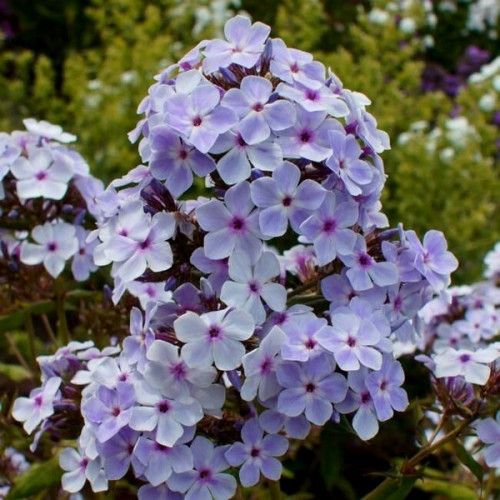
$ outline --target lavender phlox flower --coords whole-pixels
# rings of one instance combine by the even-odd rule
[[[83,281],[87,280],[91,272],[93,272],[98,269],[93,260],[93,250],[99,244],[98,240],[87,242],[88,233],[82,226],[75,226],[76,236],[78,243],[78,249],[73,258],[71,268],[75,280],[79,281]]]
[[[270,27],[260,22],[253,23],[246,17],[239,15],[226,22],[224,29],[226,40],[213,40],[208,43],[204,50],[203,70],[207,73],[213,73],[221,68],[225,68],[234,63],[249,69],[256,64],[264,51],[265,46],[265,42],[270,32]]]
[[[270,64],[271,73],[285,82],[291,84],[298,82],[307,87],[314,89],[318,89],[322,87],[325,75],[325,69],[323,65],[317,61],[313,61],[313,56],[309,53],[296,49],[286,47],[285,43],[280,39],[272,39],[272,56]]]
[[[189,366],[179,354],[179,348],[168,342],[161,340],[155,340],[148,349],[147,354],[148,361],[145,367],[144,373],[144,377],[150,385],[161,390],[168,391],[169,387],[175,386],[179,393],[190,396],[192,387],[207,388],[214,382],[217,374],[216,370],[212,367],[205,369],[201,369],[194,366]]]
[[[272,83],[266,78],[251,75],[243,78],[239,88],[234,88],[227,91],[221,103],[234,110],[240,119],[239,131],[244,141],[250,145],[258,144],[268,139],[271,134],[271,130],[278,131],[291,127],[295,122],[295,108],[291,103],[281,99],[269,102],[273,89]]]
[[[147,309],[147,304],[151,302],[157,304],[164,304],[172,301],[172,292],[165,290],[165,284],[161,282],[145,282],[133,281],[126,284],[126,287],[129,293],[138,299],[143,310]]]
[[[330,303],[330,312],[333,313],[338,307],[348,306],[353,297],[360,297],[370,302],[373,306],[377,308],[382,306],[386,300],[387,294],[385,290],[379,287],[374,287],[364,291],[356,291],[352,286],[346,274],[345,267],[340,274],[329,275],[321,280],[321,290],[323,295]]]
[[[186,313],[174,321],[174,327],[177,338],[185,343],[181,350],[181,356],[189,366],[195,366],[203,370],[208,369],[213,363],[220,370],[232,370],[240,366],[242,356],[246,353],[242,342],[252,336],[255,326],[254,320],[249,313],[240,309],[225,309],[218,311],[213,311],[199,315],[192,312]]]
[[[374,347],[381,341],[381,335],[379,331],[372,322],[360,318],[358,315],[350,313],[335,313],[331,318],[332,326],[323,328],[316,336],[319,343],[322,347],[334,355],[336,361],[341,369],[347,371],[359,370],[361,365],[377,370],[381,369],[382,363],[382,354]]]
[[[424,236],[423,243],[420,242],[414,231],[406,231],[406,235],[411,248],[415,253],[415,258],[414,263],[415,267],[427,280],[437,293],[448,286],[450,282],[450,273],[456,270],[458,266],[458,261],[451,252],[447,251],[447,242],[442,232],[433,230],[429,230]]]
[[[499,358],[499,351],[491,345],[487,347],[474,351],[466,349],[460,349],[456,350],[450,348],[440,352],[433,357],[436,364],[435,373],[436,378],[463,376],[467,382],[479,385],[485,385],[489,378],[491,370],[489,364]]]
[[[249,182],[240,182],[227,190],[224,199],[224,203],[215,199],[201,205],[196,209],[196,216],[201,228],[208,232],[204,239],[204,250],[207,257],[214,260],[226,258],[235,253],[245,252],[254,262],[260,253],[262,245],[258,219],[258,211],[254,210],[255,206],[251,200]]]
[[[388,319],[393,327],[398,327],[403,323],[417,314],[423,304],[423,299],[421,295],[422,287],[420,283],[403,283],[400,285],[393,285],[387,288],[387,293],[388,301],[385,305],[384,309]]]
[[[305,439],[308,435],[311,429],[311,424],[303,414],[295,417],[289,417],[281,413],[275,409],[267,409],[259,415],[260,426],[268,433],[272,434],[276,434],[282,430],[286,433],[286,436],[292,439]]]
[[[267,236],[282,236],[286,232],[289,220],[295,232],[299,233],[300,224],[315,210],[322,204],[326,191],[316,182],[310,179],[300,182],[301,174],[300,169],[291,162],[285,161],[275,169],[271,177],[262,177],[252,182],[251,187],[251,196],[253,201],[261,210],[259,214],[259,222],[262,233]]]
[[[70,493],[75,493],[81,490],[87,480],[89,481],[93,492],[98,492],[107,490],[108,486],[108,482],[103,469],[102,470],[101,458],[91,459],[82,451],[78,451],[72,448],[65,448],[59,456],[59,465],[65,472],[62,476],[61,480],[63,489]]]
[[[314,313],[307,313],[299,316],[285,326],[281,327],[286,336],[286,341],[281,348],[281,355],[283,360],[292,361],[307,361],[322,352],[324,352],[317,339],[318,333],[327,326],[327,321],[323,318],[318,318]]]
[[[40,148],[30,147],[27,151],[27,158],[23,156],[18,157],[12,164],[10,170],[17,180],[16,185],[17,193],[20,199],[36,198],[41,197],[58,200],[62,199],[66,193],[69,181],[72,177],[73,173],[64,162],[55,161],[54,154],[49,147],[44,147]]]
[[[20,259],[24,264],[33,265],[43,263],[45,268],[50,275],[55,278],[63,271],[66,261],[72,257],[78,250],[78,243],[75,226],[65,222],[56,220],[52,222],[47,222],[34,228],[31,234],[36,243],[35,244],[24,241],[21,246]]]
[[[388,227],[389,223],[387,216],[381,212],[382,206],[380,199],[381,193],[383,186],[383,180],[380,175],[375,175],[372,183],[375,187],[374,191],[367,195],[359,195],[354,198],[358,202],[359,208],[359,215],[358,224],[365,233],[366,234],[371,232],[378,228]]]
[[[198,435],[190,446],[193,457],[193,470],[181,473],[173,473],[169,480],[169,486],[172,490],[184,493],[186,500],[227,500],[235,495],[237,484],[235,478],[229,474],[222,472],[229,467],[225,454],[230,446],[221,446],[215,447],[211,441]]]
[[[204,273],[209,275],[208,279],[214,290],[218,295],[223,285],[229,278],[228,269],[228,259],[226,258],[214,260],[215,259],[209,259],[205,254],[204,248],[199,247],[191,254],[190,261],[195,267]]]
[[[358,236],[352,252],[349,254],[340,254],[340,258],[349,269],[346,274],[355,290],[363,291],[374,287],[375,285],[380,286],[387,286],[396,284],[399,280],[398,269],[395,264],[391,262],[377,261],[368,253],[366,242],[363,237]]]
[[[20,397],[15,400],[12,411],[12,416],[17,420],[23,423],[24,430],[29,434],[44,420],[54,414],[54,402],[59,396],[59,390],[62,380],[60,377],[51,377],[45,381],[42,387],[36,388],[31,391],[29,397]]]
[[[308,112],[325,111],[331,116],[336,117],[344,117],[349,113],[349,109],[346,104],[339,95],[332,92],[328,87],[324,86],[312,88],[295,81],[294,85],[289,85],[285,83],[281,83],[277,86],[276,91],[280,96],[295,102]]]
[[[136,384],[136,393],[138,406],[134,406],[131,413],[129,425],[133,430],[154,432],[156,442],[164,446],[172,447],[183,434],[185,427],[193,426],[203,418],[203,413],[200,403],[194,399],[181,394],[175,385],[162,392],[152,387],[144,381]]]
[[[130,383],[124,382],[118,382],[113,389],[109,389],[105,386],[101,386],[97,389],[96,393],[85,400],[82,405],[82,414],[88,423],[89,421],[94,429],[97,440],[102,443],[110,439],[129,423],[130,418],[133,406],[136,400],[134,387]]]
[[[105,475],[108,480],[117,480],[122,478],[127,472],[135,453],[134,449],[138,439],[139,439],[140,433],[131,429],[126,425],[116,434],[104,443],[97,443],[97,447],[103,463]]]
[[[366,385],[366,381],[369,371],[364,367],[357,371],[349,371],[347,378],[349,389],[345,399],[335,405],[335,409],[341,413],[346,414],[356,412],[352,421],[352,425],[359,437],[363,440],[368,440],[374,437],[378,433],[379,425],[376,415],[376,411],[372,397]]]
[[[178,62],[178,67],[183,70],[186,71],[190,70],[191,68],[198,67],[202,59],[202,50],[211,42],[208,40],[202,40],[194,47],[185,54]],[[161,81],[170,79],[170,75],[167,70],[161,75],[154,77]],[[170,68],[175,69],[171,66]]]
[[[306,362],[283,362],[277,368],[277,380],[284,389],[279,395],[277,409],[288,416],[294,417],[303,413],[310,422],[317,425],[324,425],[333,413],[332,403],[338,403],[345,398],[347,391],[347,381],[341,374],[334,372],[335,365],[330,356],[325,353],[317,356]]]
[[[382,366],[380,370],[372,372],[366,377],[366,385],[371,395],[376,412],[378,420],[383,421],[390,419],[393,415],[393,410],[400,411],[404,411],[407,407],[409,403],[407,393],[401,387],[404,381],[404,373],[401,365],[398,361],[391,359],[391,355],[385,355],[383,361]]]
[[[224,455],[232,466],[241,466],[239,472],[239,477],[242,485],[246,487],[257,484],[261,474],[266,478],[277,481],[281,477],[282,469],[282,463],[273,457],[281,456],[288,450],[288,440],[283,436],[275,434],[268,434],[264,436],[264,432],[259,423],[259,418],[252,418],[245,423],[242,429],[241,434],[242,442],[235,442]]]
[[[163,271],[171,267],[173,260],[172,250],[167,240],[172,236],[175,230],[175,221],[171,213],[159,212],[151,218],[141,210],[135,217],[130,230],[124,234],[117,234],[112,240],[107,242],[105,253],[109,258],[117,263],[116,274],[125,282],[131,281],[140,276],[148,268],[155,272]]]
[[[63,131],[62,127],[52,124],[49,122],[44,120],[38,121],[32,118],[23,119],[23,123],[28,131],[33,134],[41,137],[47,140],[54,140],[63,143],[68,143],[76,141],[77,137],[74,135]]]
[[[432,346],[434,352],[438,353],[448,348],[474,350],[474,344],[460,331],[455,326],[456,321],[454,324],[442,323],[438,325],[436,329],[432,333],[433,337],[435,334],[435,339]]]
[[[325,162],[328,167],[342,180],[349,193],[354,196],[361,194],[363,191],[363,186],[369,183],[373,177],[373,169],[368,162],[360,159],[362,152],[360,147],[355,137],[349,134],[347,135],[342,131],[330,131],[329,135],[332,154]]]
[[[284,157],[289,158],[304,158],[316,162],[320,162],[328,158],[332,153],[330,145],[328,133],[334,130],[340,130],[342,127],[338,121],[333,119],[327,119],[327,113],[321,111],[309,112],[300,107],[296,107],[297,119],[294,125],[279,132],[277,142],[282,148]]]
[[[193,466],[193,458],[191,450],[185,443],[191,441],[194,436],[194,428],[188,428],[174,446],[170,447],[162,445],[157,442],[149,436],[145,434],[139,438],[135,447],[133,463],[135,472],[145,477],[153,486],[157,486],[167,481],[173,472],[181,473],[192,470]]]
[[[494,247],[491,251],[487,253],[484,259],[484,263],[486,267],[484,274],[486,278],[493,278],[500,274],[500,242],[497,242]]]
[[[219,135],[227,131],[237,123],[238,119],[235,113],[230,109],[219,104],[221,96],[217,87],[207,82],[195,88],[190,94],[178,93],[167,100],[164,107],[165,109],[164,122],[173,129],[181,134],[183,139],[195,147],[202,153],[207,153],[213,145]]]
[[[298,276],[301,281],[307,281],[316,275],[316,255],[312,246],[296,245],[287,250],[284,251],[282,256],[278,256],[280,263],[282,276],[286,276],[286,272],[289,272],[293,275]]]
[[[271,281],[280,274],[279,262],[273,253],[264,251],[253,266],[248,255],[234,253],[229,260],[229,275],[231,279],[224,284],[221,291],[221,300],[229,306],[238,307],[250,313],[257,324],[262,324],[266,318],[266,311],[263,305],[263,300],[272,311],[284,311],[286,304],[286,290],[282,285]]]
[[[239,129],[235,127],[234,129],[225,133],[220,136],[210,150],[210,153],[216,154],[225,153],[217,163],[217,170],[224,182],[229,185],[235,184],[249,178],[253,167],[266,171],[272,171],[283,162],[283,154],[279,145],[270,138],[253,145],[248,144],[243,138]]]
[[[491,339],[497,335],[498,330],[491,318],[491,315],[481,308],[482,309],[468,309],[466,310],[464,319],[458,320],[454,322],[454,327],[463,334],[468,336],[473,343],[477,343],[483,340],[487,340]]]
[[[36,360],[40,368],[42,381],[44,382],[48,379],[55,376],[64,378],[69,377],[77,371],[81,367],[81,362],[78,357],[78,351],[81,351],[93,346],[93,342],[89,340],[84,342],[72,341],[57,350],[53,355],[37,356]]]
[[[152,150],[152,155],[149,163],[152,175],[156,178],[161,180],[165,180],[165,184],[170,192],[175,196],[179,196],[192,186],[193,180],[193,171],[198,177],[203,177],[211,172],[215,169],[215,162],[210,156],[203,154],[193,147],[184,144],[177,134],[168,127],[164,125],[153,128],[150,137],[150,146]]]
[[[279,393],[281,388],[276,379],[276,368],[281,360],[279,356],[280,350],[282,346],[286,341],[286,335],[279,327],[274,326],[271,330],[261,342],[258,348],[244,355],[242,359],[242,363],[245,375],[245,380],[240,391],[242,399],[246,401],[252,401],[257,395],[261,401],[265,401]]]
[[[135,364],[131,364],[123,352],[117,357],[104,357],[97,365],[91,366],[91,371],[89,374],[89,380],[109,389],[113,389],[117,387],[117,385],[127,382],[133,384],[138,377]]]
[[[394,263],[397,266],[401,282],[418,282],[422,280],[422,276],[414,266],[415,254],[409,247],[405,233],[401,227],[401,236],[402,240],[399,244],[387,241],[382,241],[381,247],[382,253],[386,261]]]
[[[476,426],[477,435],[482,442],[488,445],[484,449],[482,453],[486,462],[489,467],[500,467],[500,412],[497,412],[495,419],[489,418],[479,421]]]
[[[138,364],[138,370],[142,373],[146,359],[146,351],[155,339],[154,331],[150,328],[151,318],[155,315],[157,308],[156,303],[148,303],[145,312],[144,319],[140,309],[133,307],[130,313],[130,335],[125,338],[123,342],[123,357],[130,365]]]
[[[260,338],[264,338],[271,330],[274,326],[278,326],[281,328],[293,323],[296,319],[302,315],[313,311],[312,307],[301,304],[295,304],[281,312],[272,312],[268,317],[265,323],[261,327],[259,335]]]
[[[353,226],[357,221],[358,217],[358,208],[356,203],[352,201],[344,201],[338,202],[336,196],[333,192],[327,192],[323,202],[316,211],[301,224],[300,231],[309,241],[313,243],[318,265],[325,265],[331,262],[339,255],[344,255],[348,254],[352,251],[356,241],[356,234],[349,227]]]

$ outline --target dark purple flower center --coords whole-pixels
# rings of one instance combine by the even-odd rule
[[[260,456],[261,452],[261,450],[260,449],[256,447],[252,447],[251,451],[250,452],[250,456],[255,458],[256,457]]]
[[[239,231],[243,229],[245,224],[244,223],[244,219],[238,218],[240,217],[236,217],[231,221],[231,225],[234,230]]]
[[[299,136],[299,140],[303,143],[307,143],[311,141],[312,136],[311,132],[307,130],[303,130],[300,134]]]
[[[40,407],[42,405],[43,401],[43,396],[41,395],[37,395],[34,399],[34,406],[36,407]]]
[[[313,393],[316,389],[316,387],[314,383],[310,382],[306,384],[305,388],[306,392],[311,393]]]
[[[384,378],[381,382],[379,387],[381,391],[383,391],[387,388],[388,384],[388,381],[385,379]]]
[[[292,198],[288,195],[284,197],[282,201],[283,206],[288,207],[290,206],[292,202]]]
[[[167,452],[171,449],[171,448],[161,444],[157,442],[154,443],[154,448],[156,451]]]
[[[140,249],[144,250],[150,247],[150,243],[149,239],[147,239],[141,243],[140,244]]]
[[[212,474],[210,469],[201,469],[199,473],[199,479],[203,481],[209,481],[211,478]]]
[[[118,380],[123,382],[128,380],[128,375],[127,373],[123,373],[119,375]]]
[[[402,307],[403,303],[403,301],[400,295],[398,295],[394,300],[393,307],[395,311],[400,311]]]
[[[358,259],[357,259],[360,266],[364,267],[368,267],[371,263],[372,261],[371,256],[365,253],[362,253],[358,255]]]
[[[466,363],[471,360],[471,356],[468,354],[461,354],[459,358],[460,362],[465,363]]]
[[[48,176],[47,172],[45,171],[39,171],[35,176],[37,180],[43,180],[47,178]]]
[[[315,101],[319,99],[319,93],[316,91],[311,89],[307,89],[305,95],[306,99],[311,101]]]
[[[178,155],[180,160],[184,160],[188,157],[188,153],[185,149],[181,149]]]
[[[259,291],[259,285],[257,282],[251,281],[248,285],[250,292],[254,293],[258,293]]]
[[[121,409],[118,407],[116,407],[112,409],[111,414],[115,417],[119,416],[121,412]]]
[[[127,229],[124,228],[120,230],[118,234],[122,236],[126,237],[128,236],[128,232]]]
[[[323,232],[328,233],[335,231],[335,230],[337,226],[336,221],[333,219],[328,219],[323,222]]]
[[[170,405],[168,401],[161,401],[157,406],[159,412],[162,413],[167,413],[170,409]]]
[[[237,138],[237,142],[238,146],[242,147],[246,147],[247,145],[247,144],[244,140],[241,135],[238,135]]]
[[[81,248],[78,250],[78,254],[81,255],[85,255],[86,253],[86,252],[85,248]]]
[[[305,344],[306,349],[310,349],[310,350],[314,349],[316,345],[316,341],[312,338],[310,338],[305,342],[304,346]]]
[[[209,328],[208,333],[210,338],[215,339],[219,337],[221,333],[221,330],[219,326],[215,325],[214,325]]]
[[[197,116],[192,120],[192,124],[194,127],[198,127],[202,124],[202,120],[201,117]]]
[[[183,380],[186,376],[186,369],[185,364],[181,362],[171,366],[170,371],[173,376],[178,380]]]
[[[296,62],[293,62],[290,66],[290,71],[293,73],[298,73],[300,68]]]
[[[259,102],[255,104],[254,103],[253,110],[257,112],[261,112],[264,108],[263,104]]]
[[[361,402],[364,404],[366,404],[370,402],[371,401],[371,397],[369,393],[370,392],[362,392],[360,398],[361,396]]]
[[[50,252],[52,252],[56,251],[58,247],[56,242],[49,242],[47,246],[47,250]]]
[[[267,357],[261,364],[260,367],[261,374],[266,375],[267,375],[271,372],[272,366],[273,364],[271,359]]]
[[[347,345],[350,347],[354,347],[356,344],[356,338],[349,336],[348,335],[347,341]]]

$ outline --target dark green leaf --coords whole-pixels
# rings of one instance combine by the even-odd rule
[[[457,456],[462,463],[473,473],[480,483],[483,481],[484,469],[458,441],[456,443]]]
[[[4,375],[12,381],[17,382],[31,378],[32,374],[22,366],[0,363],[0,374]]]

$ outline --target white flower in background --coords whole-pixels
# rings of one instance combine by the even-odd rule
[[[32,118],[28,118],[23,120],[24,125],[28,131],[36,135],[49,139],[55,140],[64,143],[68,143],[76,141],[77,137],[74,135],[63,131],[62,127],[50,123],[44,120],[38,121]]]
[[[374,8],[369,12],[368,16],[368,20],[374,24],[380,25],[384,25],[388,23],[390,17],[389,13],[383,10],[378,8]]]
[[[478,105],[481,110],[485,112],[490,112],[494,110],[496,106],[496,97],[495,93],[489,92],[481,97],[478,102]]]
[[[416,21],[412,18],[406,17],[401,20],[399,25],[399,29],[404,33],[408,34],[412,34],[416,31],[417,27]]]
[[[77,252],[79,247],[76,232],[75,226],[65,222],[46,223],[35,227],[32,232],[32,237],[36,243],[23,242],[20,253],[20,261],[26,264],[33,265],[43,263],[46,269],[52,277],[56,278],[64,268],[65,262]]]

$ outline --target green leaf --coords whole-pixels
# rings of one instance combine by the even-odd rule
[[[372,491],[363,497],[363,500],[404,500],[413,487],[419,476],[411,476],[413,477],[393,478],[388,478],[386,479]]]
[[[18,365],[13,365],[4,363],[0,363],[0,374],[5,375],[9,379],[15,382],[19,382],[31,378],[32,376],[31,372],[30,372],[23,367]]]
[[[416,488],[426,492],[442,495],[449,500],[477,500],[478,496],[478,492],[470,487],[469,485],[461,484],[455,484],[448,482],[450,481],[424,478],[418,481],[415,485]]]
[[[456,442],[455,445],[456,446],[457,456],[462,463],[471,471],[481,484],[483,480],[484,473],[484,469],[459,442]]]
[[[321,475],[327,490],[330,490],[339,478],[340,470],[340,465],[342,462],[342,452],[335,439],[323,439],[321,446],[321,458],[320,465]]]
[[[29,315],[34,315],[45,314],[55,310],[55,303],[52,301],[45,301],[41,302],[38,302],[6,315],[0,316],[0,332],[12,331],[12,330],[24,327],[26,323],[26,317]]]
[[[7,496],[7,500],[18,500],[27,498],[31,498],[35,495],[52,486],[59,484],[63,472],[59,465],[58,455],[42,463],[33,464],[27,472],[16,478],[15,485],[9,492]]]

